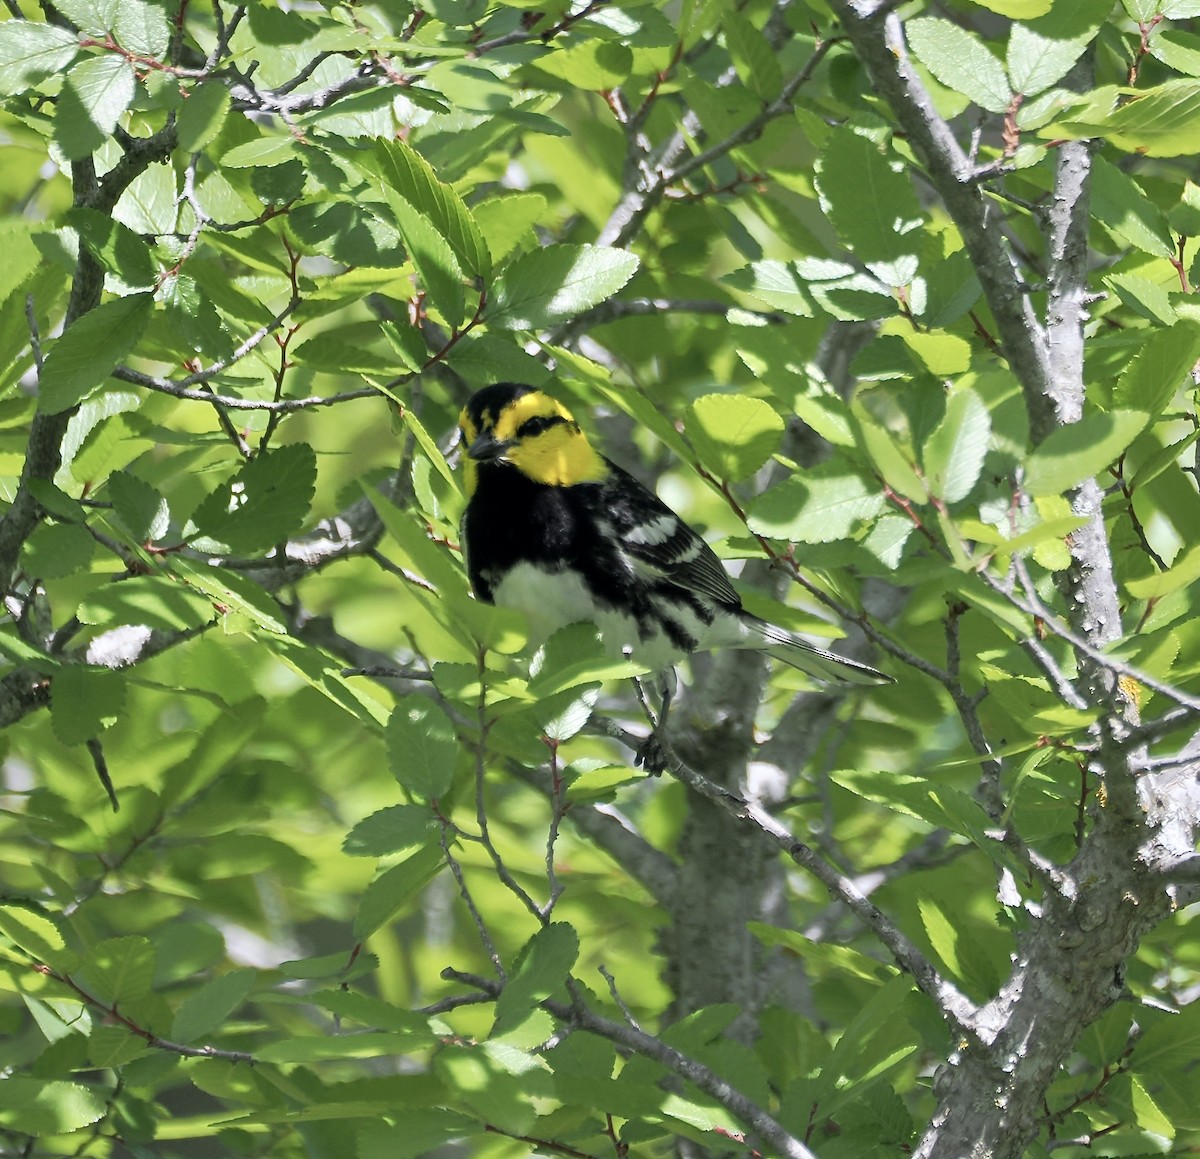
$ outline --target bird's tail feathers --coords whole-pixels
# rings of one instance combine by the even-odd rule
[[[756,617],[750,617],[749,624],[763,638],[765,651],[775,658],[820,680],[831,684],[868,686],[892,683],[894,679],[867,665],[811,645],[783,630]]]

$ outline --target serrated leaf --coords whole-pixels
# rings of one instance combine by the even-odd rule
[[[823,466],[792,477],[764,492],[752,506],[748,525],[753,532],[769,537],[813,543],[831,542],[848,537],[859,523],[875,518],[883,509],[884,499],[877,484],[838,466]]]
[[[56,25],[11,19],[0,26],[0,96],[14,95],[25,91],[47,77],[67,70],[79,52],[78,37],[73,33]]]
[[[152,258],[149,245],[130,229],[108,215],[92,209],[77,207],[65,214],[65,223],[75,229],[89,250],[106,269],[121,279],[126,285],[144,288],[153,286],[159,273]]]
[[[626,251],[590,245],[549,245],[517,258],[499,275],[486,314],[488,324],[501,329],[540,329],[566,322],[617,293],[630,279],[638,267],[638,257]]]
[[[87,1056],[93,1066],[100,1068],[113,1068],[120,1067],[147,1053],[151,1049],[144,1039],[135,1035],[125,1027],[119,1024],[94,1026],[88,1038]]]
[[[348,1019],[389,1032],[423,1038],[432,1044],[434,1040],[429,1017],[419,1012],[399,1007],[389,1002],[347,989],[326,989],[311,995],[309,1000],[316,1005],[335,1014],[340,1018]]]
[[[73,65],[68,72],[55,114],[55,139],[67,157],[73,160],[89,156],[107,139],[134,98],[136,83],[133,68],[125,58],[115,53],[86,58]]]
[[[295,443],[261,453],[243,467],[236,476],[207,497],[192,516],[199,535],[213,542],[217,549],[237,554],[249,554],[275,546],[299,530],[308,514],[315,488],[317,469],[315,452],[307,443]]]
[[[534,58],[530,63],[541,71],[565,81],[576,88],[594,92],[608,90],[619,86],[627,80],[634,64],[634,55],[629,46],[614,40],[588,39],[562,49]]]
[[[526,944],[518,957],[515,969],[496,1003],[496,1017],[492,1037],[506,1033],[522,1023],[539,1003],[562,989],[579,953],[578,934],[565,922],[555,922],[539,930]]]
[[[89,948],[83,963],[76,975],[77,980],[92,997],[113,1006],[140,998],[150,993],[154,979],[155,965],[155,949],[146,937],[138,935],[106,939]]]
[[[1172,258],[1175,252],[1174,240],[1161,211],[1147,196],[1133,178],[1098,154],[1092,159],[1090,207],[1094,218],[1119,239],[1157,257]]]
[[[231,99],[227,85],[219,81],[208,81],[191,88],[177,116],[177,140],[179,149],[185,153],[192,153],[200,150],[213,141],[221,130],[230,107]]]
[[[77,405],[105,382],[114,367],[136,346],[147,326],[152,306],[150,294],[136,294],[103,303],[74,322],[51,347],[46,357],[39,383],[39,410],[45,413],[58,413]]]
[[[424,846],[404,861],[387,869],[372,881],[363,892],[353,926],[354,937],[359,941],[364,940],[394,917],[437,873],[445,863],[440,845],[435,842]]]
[[[50,916],[37,913],[18,905],[0,905],[0,932],[36,961],[59,969],[73,965],[73,957],[68,950],[63,932]]]
[[[161,538],[169,529],[170,515],[167,501],[155,487],[137,476],[124,471],[112,473],[107,481],[106,486],[116,519],[135,542],[142,543],[152,542]]]
[[[1160,86],[1142,91],[1093,126],[1114,145],[1127,152],[1156,157],[1188,156],[1195,152],[1196,133],[1200,130],[1200,81],[1191,79],[1170,81]]]
[[[971,389],[961,389],[950,396],[943,419],[926,442],[923,456],[927,482],[933,495],[951,504],[966,498],[977,482],[987,453],[991,428],[990,415],[983,401]]]
[[[118,720],[125,704],[126,678],[124,674],[112,670],[76,664],[65,667],[55,674],[51,684],[51,724],[55,735],[62,744],[79,745],[99,735]]]
[[[60,1135],[77,1131],[101,1119],[108,1109],[107,1100],[97,1091],[76,1082],[10,1075],[0,1085],[0,1128],[32,1138]]]
[[[171,28],[165,11],[159,5],[142,0],[120,0],[115,4],[112,26],[114,37],[121,46],[141,56],[159,58],[164,54],[170,42]]]
[[[386,735],[390,763],[393,774],[401,785],[421,799],[431,800],[441,796],[449,789],[458,765],[460,745],[450,720],[439,706],[424,696],[408,695],[397,702],[388,721]]]
[[[709,394],[696,399],[688,408],[686,431],[702,462],[720,478],[737,481],[747,478],[765,464],[779,447],[784,431],[784,422],[768,402],[754,397],[730,394]]]
[[[397,139],[379,139],[375,145],[375,158],[378,169],[387,186],[428,218],[434,228],[451,246],[464,272],[487,280],[491,274],[491,257],[479,228],[470,211],[453,187],[439,180],[430,164],[418,153],[404,142]]]
[[[1200,37],[1185,30],[1160,28],[1149,40],[1149,51],[1152,56],[1176,71],[1191,76],[1200,76]]]
[[[91,36],[102,36],[114,28],[117,17],[117,10],[122,0],[61,0],[54,5],[60,13],[79,27],[81,31]]]
[[[799,274],[796,263],[771,259],[756,262],[723,276],[720,280],[735,289],[746,293],[775,308],[800,317],[812,317],[814,310],[813,301],[806,282]]]
[[[211,623],[216,616],[211,598],[192,590],[185,584],[167,576],[135,576],[94,589],[79,605],[77,614],[81,622],[106,628],[122,625],[139,625],[170,631],[187,631]]]
[[[242,1005],[255,987],[258,975],[256,970],[246,968],[232,970],[207,982],[183,1000],[176,1012],[169,1037],[174,1041],[187,1044],[207,1036],[218,1030],[228,1017]]]
[[[1036,95],[1053,85],[1066,74],[1082,54],[1091,37],[1085,36],[1068,39],[1055,39],[1042,35],[1022,22],[1013,24],[1008,44],[1006,58],[1007,70],[1013,90],[1026,96]]]
[[[424,806],[408,805],[395,805],[376,811],[357,823],[346,836],[342,846],[343,852],[353,856],[383,857],[426,843],[434,832],[437,824],[430,810]]]
[[[86,528],[73,524],[56,523],[39,525],[23,546],[21,554],[22,566],[28,575],[44,580],[60,578],[80,572],[86,572],[95,554],[96,542]]]
[[[1145,577],[1126,581],[1125,588],[1137,599],[1157,599],[1188,586],[1200,578],[1200,545],[1181,554],[1167,570]]]
[[[834,130],[821,153],[817,176],[822,202],[841,240],[887,285],[902,285],[911,280],[922,240],[915,228],[924,218],[907,173],[893,168],[873,140],[844,127]]]
[[[1119,410],[1111,413],[1094,413],[1087,415],[1077,423],[1056,429],[1034,450],[1027,461],[1024,482],[1026,493],[1035,497],[1065,493],[1089,478],[1097,475],[1114,462],[1146,425],[1147,415],[1136,411]]]
[[[463,273],[448,241],[438,232],[433,223],[390,186],[385,186],[385,194],[408,252],[430,301],[452,329],[457,330],[463,319],[465,294]]]
[[[962,967],[958,955],[958,929],[934,900],[926,896],[919,896],[917,900],[917,906],[924,929],[934,952],[952,975],[961,979],[963,975]]]
[[[287,625],[283,613],[274,597],[250,579],[232,570],[173,555],[168,562],[168,568],[210,599],[219,614],[233,612],[243,615],[268,632],[281,635],[287,633]]]
[[[778,57],[768,44],[762,33],[736,12],[730,11],[722,18],[722,28],[726,45],[740,80],[748,89],[764,101],[774,101],[780,94],[782,87],[782,72]]]
[[[1113,393],[1113,407],[1144,413],[1149,421],[1157,420],[1180,388],[1192,385],[1191,373],[1200,355],[1200,324],[1188,321],[1152,333],[1119,378]]]
[[[1005,113],[1013,97],[1004,68],[979,37],[948,20],[937,17],[919,17],[905,23],[905,34],[913,53],[941,84],[966,96],[979,106],[993,113]]]

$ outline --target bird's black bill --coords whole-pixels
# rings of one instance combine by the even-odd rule
[[[498,458],[511,446],[511,442],[498,440],[489,432],[483,432],[468,446],[467,453],[470,458],[477,461],[489,461]]]

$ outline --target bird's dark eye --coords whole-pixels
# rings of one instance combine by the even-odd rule
[[[538,435],[554,425],[563,424],[566,420],[560,415],[552,416],[535,416],[528,419],[519,426],[516,434],[521,438],[530,438]]]

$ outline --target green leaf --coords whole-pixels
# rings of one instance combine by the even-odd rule
[[[45,259],[35,240],[46,232],[39,223],[22,220],[11,220],[0,223],[0,246],[5,255],[5,261],[0,271],[0,304],[4,303],[10,295],[44,267]],[[0,33],[8,26],[0,25]]]
[[[1032,452],[1027,463],[1024,482],[1026,493],[1035,497],[1062,494],[1101,472],[1114,462],[1146,425],[1146,414],[1135,411],[1120,410],[1110,413],[1095,413],[1087,415],[1077,423],[1056,429]]]
[[[570,320],[615,294],[628,282],[638,267],[638,257],[626,251],[595,246],[558,244],[547,246],[517,258],[499,275],[486,315],[489,324],[502,329],[532,329],[549,328]]]
[[[171,1040],[187,1044],[218,1031],[222,1025],[246,1000],[257,984],[258,975],[255,969],[244,968],[232,970],[207,982],[183,1000],[176,1012],[169,1036]]]
[[[375,141],[375,162],[386,189],[393,191],[429,220],[435,231],[447,241],[454,252],[462,269],[472,276],[487,279],[491,274],[491,257],[479,227],[472,214],[453,187],[439,180],[433,169],[425,159],[403,141],[388,138]]]
[[[596,39],[588,39],[565,48],[535,57],[530,63],[539,70],[566,82],[576,88],[594,92],[616,88],[627,80],[634,63],[633,51],[626,45],[615,41]]]
[[[745,293],[775,308],[800,317],[812,317],[814,309],[812,298],[805,280],[800,276],[796,263],[773,260],[757,261],[723,276],[721,280],[732,288]]]
[[[55,735],[62,744],[79,745],[97,736],[118,721],[125,704],[126,678],[124,674],[112,670],[76,664],[64,667],[55,675],[51,684],[51,724]]]
[[[1096,220],[1122,241],[1156,257],[1173,258],[1175,253],[1174,241],[1162,212],[1146,195],[1136,181],[1098,153],[1092,158],[1091,211]]]
[[[703,463],[721,479],[739,481],[753,474],[778,450],[784,431],[784,421],[766,401],[748,396],[728,394],[710,394],[698,398],[689,406],[686,423],[687,434]]]
[[[117,41],[122,47],[143,57],[161,58],[170,44],[171,27],[162,6],[142,0],[119,0],[113,7],[112,30]]]
[[[75,229],[89,250],[106,269],[130,287],[149,288],[156,282],[158,271],[147,243],[130,229],[97,210],[77,207],[65,214],[65,223]]]
[[[106,628],[118,625],[144,625],[151,628],[172,631],[187,631],[211,623],[217,615],[210,598],[191,589],[186,584],[165,576],[135,576],[94,589],[79,605],[77,614],[81,622]]]
[[[884,498],[877,484],[834,463],[811,469],[802,476],[793,476],[763,493],[752,505],[748,525],[754,533],[774,538],[812,543],[825,543],[847,538],[859,523],[874,519],[883,510]]]
[[[89,948],[82,966],[76,974],[76,979],[91,996],[111,1006],[116,1006],[148,995],[152,987],[155,969],[155,951],[148,939],[138,934],[122,937],[106,939]]]
[[[38,962],[60,970],[73,968],[76,956],[68,951],[64,934],[57,922],[50,917],[15,905],[0,905],[0,933]]]
[[[730,11],[723,17],[721,25],[727,47],[741,83],[762,100],[768,102],[775,100],[782,90],[782,72],[778,57],[758,30],[738,13]]]
[[[1008,75],[1014,91],[1027,96],[1035,95],[1052,86],[1066,74],[1082,54],[1092,36],[1087,35],[1070,39],[1055,39],[1043,35],[1022,23],[1015,23],[1010,33],[1006,59]]]
[[[22,565],[28,575],[42,580],[61,578],[79,572],[86,572],[95,554],[96,542],[90,533],[79,524],[43,524],[37,527],[26,542],[21,553]]]
[[[980,475],[988,449],[991,427],[989,412],[976,393],[968,388],[954,392],[947,403],[945,417],[926,442],[923,456],[927,482],[933,495],[951,504],[966,498],[974,487]]]
[[[394,805],[376,811],[357,823],[346,836],[342,845],[343,852],[353,856],[381,857],[400,852],[426,843],[436,830],[437,823],[428,807],[412,805]]]
[[[1094,126],[1113,144],[1124,151],[1155,157],[1191,156],[1194,152],[1197,135],[1200,130],[1200,80],[1174,80],[1154,88],[1141,91]]]
[[[959,929],[931,897],[921,895],[916,901],[922,924],[934,952],[952,975],[961,980],[964,976],[958,953]]]
[[[906,22],[905,33],[913,53],[941,84],[964,95],[989,112],[1005,113],[1010,105],[1012,94],[1004,68],[979,37],[954,23],[938,17],[919,17]]]
[[[108,1110],[107,1100],[101,1093],[79,1083],[9,1075],[0,1085],[0,1128],[34,1138],[59,1135],[77,1131],[102,1119]]]
[[[469,1148],[476,1137],[482,1139],[485,1129],[483,1122],[459,1112],[434,1106],[413,1106],[404,1108],[401,1125],[394,1125],[381,1118],[365,1122],[357,1134],[357,1159],[418,1159],[441,1150],[446,1144]]]
[[[1172,304],[1169,292],[1163,284],[1130,273],[1122,274],[1111,274],[1104,278],[1104,285],[1115,293],[1121,302],[1139,315],[1160,326],[1172,326],[1180,319]]]
[[[496,193],[473,207],[473,214],[493,260],[500,261],[527,239],[533,240],[533,226],[545,217],[547,202],[542,194],[531,192]]]
[[[112,30],[116,24],[117,13],[121,0],[57,0],[55,7],[60,13],[79,27],[81,31],[90,36],[99,37]]]
[[[347,1019],[390,1032],[423,1039],[432,1045],[435,1040],[431,1029],[429,1016],[396,1006],[389,1002],[347,989],[326,989],[311,995],[309,1000],[343,1019]]]
[[[168,563],[169,570],[208,597],[220,614],[236,613],[245,616],[259,627],[270,633],[283,635],[288,631],[283,613],[274,597],[250,579],[234,571],[173,554]]]
[[[1151,55],[1176,71],[1191,76],[1200,76],[1200,38],[1193,33],[1173,28],[1161,29],[1149,39],[1149,50]]]
[[[842,126],[831,134],[820,157],[817,180],[823,203],[838,235],[875,275],[891,287],[908,284],[916,272],[916,255],[923,244],[920,232],[915,229],[924,219],[908,174],[893,167],[873,140]]]
[[[133,540],[138,543],[154,542],[166,534],[170,524],[170,515],[167,501],[157,489],[139,477],[124,471],[112,473],[107,481],[106,486],[116,518]]]
[[[134,98],[136,86],[133,68],[125,58],[115,53],[82,59],[68,71],[55,116],[55,139],[67,157],[73,160],[89,156],[109,137]]]
[[[427,1043],[423,1040],[386,1032],[368,1032],[343,1035],[299,1035],[270,1043],[255,1052],[256,1060],[274,1063],[311,1063],[326,1060],[378,1059],[382,1062],[425,1047]],[[320,1107],[328,1108],[323,1113],[340,1118],[336,1109],[327,1103],[313,1108],[317,1117],[324,1117]],[[352,1117],[359,1118],[362,1111],[355,1111]]]
[[[539,930],[526,944],[518,957],[515,969],[496,1002],[496,1019],[491,1033],[493,1037],[509,1032],[522,1023],[541,1001],[563,990],[568,976],[579,954],[579,939],[573,927],[563,922],[555,922]]]
[[[385,186],[385,194],[411,258],[431,302],[452,329],[457,330],[463,319],[465,294],[463,274],[448,241],[439,233],[433,223],[390,186]]]
[[[187,154],[199,151],[212,142],[219,134],[227,116],[231,102],[228,86],[220,81],[206,81],[192,88],[179,111],[177,119],[177,141],[180,151]]]
[[[353,926],[354,937],[359,941],[364,940],[394,917],[437,874],[444,864],[443,854],[438,842],[432,842],[418,850],[404,861],[385,870],[369,884],[363,892]]]
[[[152,297],[148,294],[135,294],[101,304],[74,322],[51,347],[43,365],[39,386],[39,410],[45,413],[58,413],[77,405],[104,383],[112,370],[137,344],[146,328],[152,307]]]
[[[54,25],[11,19],[0,26],[0,96],[15,95],[25,91],[47,77],[63,72],[71,65],[79,51],[78,37],[68,30]]]
[[[1180,555],[1167,570],[1143,578],[1127,580],[1125,584],[1126,589],[1137,599],[1158,599],[1173,592],[1189,586],[1200,578],[1200,546],[1195,546]]]
[[[1119,378],[1113,393],[1113,407],[1144,413],[1149,421],[1157,420],[1181,388],[1192,385],[1191,373],[1200,355],[1200,324],[1188,321],[1152,333]]]
[[[425,696],[408,695],[397,702],[388,721],[386,735],[391,769],[399,784],[421,799],[430,800],[440,797],[450,788],[456,771],[461,745],[454,732],[453,724],[439,706]]]
[[[261,453],[248,463],[229,481],[220,487],[200,504],[193,516],[198,535],[209,541],[215,551],[249,554],[267,549],[285,540],[300,529],[309,511],[316,483],[317,469],[315,453],[307,443],[295,443]]]

